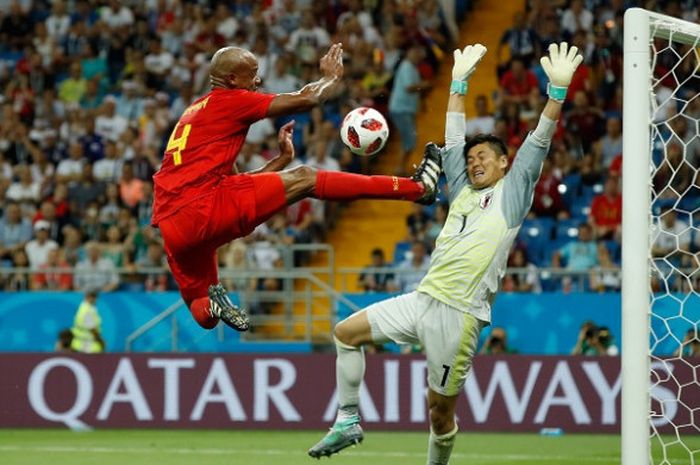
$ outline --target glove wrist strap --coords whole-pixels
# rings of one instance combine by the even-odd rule
[[[450,87],[450,93],[453,94],[465,95],[467,93],[468,85],[466,81],[458,80],[452,80]]]
[[[565,101],[568,87],[562,87],[558,86],[548,83],[547,88],[547,93],[550,98],[560,103],[562,103]]]

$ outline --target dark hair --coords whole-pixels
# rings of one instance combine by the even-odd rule
[[[475,146],[481,144],[488,144],[491,149],[499,156],[506,156],[508,152],[506,145],[503,141],[494,135],[486,134],[479,134],[473,137],[465,139],[464,156],[467,157],[469,151]]]
[[[374,248],[371,253],[372,256],[384,256],[384,253],[382,249],[377,247],[378,248]]]

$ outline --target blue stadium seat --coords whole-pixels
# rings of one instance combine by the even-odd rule
[[[403,262],[406,258],[406,254],[410,251],[412,245],[410,241],[400,241],[395,244],[393,255],[393,264],[397,265]]]
[[[574,200],[571,206],[570,211],[571,219],[575,220],[579,222],[585,222],[587,219],[590,212],[591,199],[581,197]]]
[[[572,218],[568,219],[563,219],[558,221],[556,225],[555,232],[555,240],[569,240],[576,239],[578,235],[578,228],[581,222],[580,220]]]
[[[608,250],[611,259],[614,263],[619,265],[621,262],[621,245],[617,241],[613,240],[605,240],[604,244]]]
[[[561,182],[559,187],[559,191],[566,206],[569,210],[574,199],[575,198],[581,195],[581,177],[578,173],[574,173],[568,175],[563,178]]]
[[[518,234],[518,238],[525,246],[527,250],[527,254],[531,261],[536,264],[541,264],[548,244],[552,236],[552,231],[554,224],[554,220],[550,218],[537,218],[535,219],[529,219],[525,220]]]

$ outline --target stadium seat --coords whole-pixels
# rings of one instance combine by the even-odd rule
[[[568,210],[570,209],[573,199],[581,195],[581,176],[575,172],[564,177],[561,182],[559,187],[559,191],[565,204]]]
[[[581,222],[577,219],[569,218],[571,219],[567,219],[559,220],[556,225],[555,230],[555,240],[570,240],[575,239],[578,235],[578,228]]]
[[[395,244],[393,255],[393,261],[394,265],[398,265],[404,261],[406,257],[406,254],[410,251],[411,247],[411,241],[400,241]]]

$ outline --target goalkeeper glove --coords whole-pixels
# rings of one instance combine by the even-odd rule
[[[468,80],[475,70],[477,65],[487,51],[486,47],[480,44],[466,46],[463,50],[455,49],[453,53],[454,59],[454,64],[452,70],[452,83],[450,88],[450,92],[462,95],[466,94]]]
[[[565,101],[567,89],[573,77],[575,71],[584,58],[578,53],[578,47],[572,46],[569,50],[567,42],[562,42],[558,45],[553,43],[549,47],[549,56],[542,57],[540,61],[545,73],[549,79],[548,89],[547,87],[549,97],[556,101],[561,102]]]

